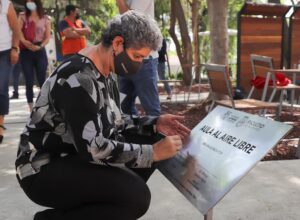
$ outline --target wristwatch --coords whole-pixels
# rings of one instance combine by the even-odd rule
[[[12,46],[11,49],[17,51],[15,52],[20,53],[20,48],[16,46]]]

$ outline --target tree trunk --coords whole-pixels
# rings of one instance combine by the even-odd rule
[[[193,0],[190,5],[192,10],[192,23],[193,41],[193,47],[194,51],[193,56],[193,62],[195,66],[194,75],[195,73],[195,80],[196,82],[200,82],[200,58],[199,43],[200,45],[199,38],[199,0]]]
[[[189,84],[191,80],[191,74],[193,59],[193,55],[191,40],[188,33],[188,28],[183,9],[182,5],[180,0],[172,0],[171,2],[171,6],[170,27],[169,32],[175,44],[177,53],[183,72],[183,80],[186,85],[190,85]],[[181,43],[179,40],[175,32],[175,28],[176,22],[177,20],[178,22],[181,38]]]
[[[228,64],[228,37],[227,30],[228,32],[227,19],[227,12],[228,4],[227,0],[207,0],[208,9],[208,13],[210,29],[210,34],[211,44],[210,42],[211,50],[211,58],[210,62],[212,63],[221,64]]]

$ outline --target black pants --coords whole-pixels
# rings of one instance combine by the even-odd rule
[[[42,48],[44,49],[34,52],[27,49],[23,50],[21,50],[20,57],[21,66],[24,74],[26,85],[26,94],[27,102],[29,103],[33,103],[33,99],[34,95],[33,91],[34,79],[34,74],[35,72],[36,76],[40,89],[41,88],[45,81],[48,62],[47,56],[45,48]]]
[[[102,166],[85,162],[81,160],[77,155],[57,159],[42,167],[41,171],[37,174],[23,179],[20,184],[24,191],[31,200],[39,205],[53,208],[36,214],[34,220],[44,219],[67,220],[130,220],[140,218],[148,209],[150,204],[151,196],[150,192],[146,184],[146,182],[156,168],[142,169],[130,169]],[[155,142],[153,138],[151,142]]]

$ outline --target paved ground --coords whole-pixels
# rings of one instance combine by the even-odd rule
[[[300,220],[300,160],[294,160],[292,161],[279,161],[261,162],[227,195],[223,199],[214,209],[214,219],[219,220]],[[32,203],[24,194],[19,187],[15,177],[14,162],[16,154],[19,135],[23,129],[25,121],[28,116],[28,112],[24,95],[22,95],[21,99],[12,101],[11,106],[11,113],[6,119],[6,130],[4,143],[0,145],[0,220],[31,220],[34,212],[44,209]],[[149,182],[149,186],[152,192],[152,201],[150,209],[141,220],[197,220],[204,218],[157,170],[151,178]]]

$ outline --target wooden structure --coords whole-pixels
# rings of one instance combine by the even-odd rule
[[[284,45],[283,36],[286,13],[290,10],[291,6],[268,4],[261,4],[245,3],[238,15],[238,40],[237,81],[237,85],[242,88],[248,93],[251,87],[250,82],[252,77],[250,57],[250,54],[256,54],[273,57],[274,62],[274,68],[282,68],[283,64],[283,51]]]
[[[299,6],[295,6],[293,9],[294,11],[290,17],[290,21],[289,38],[289,49],[288,58],[289,62],[287,67],[290,68],[296,68],[300,61],[300,8]]]

